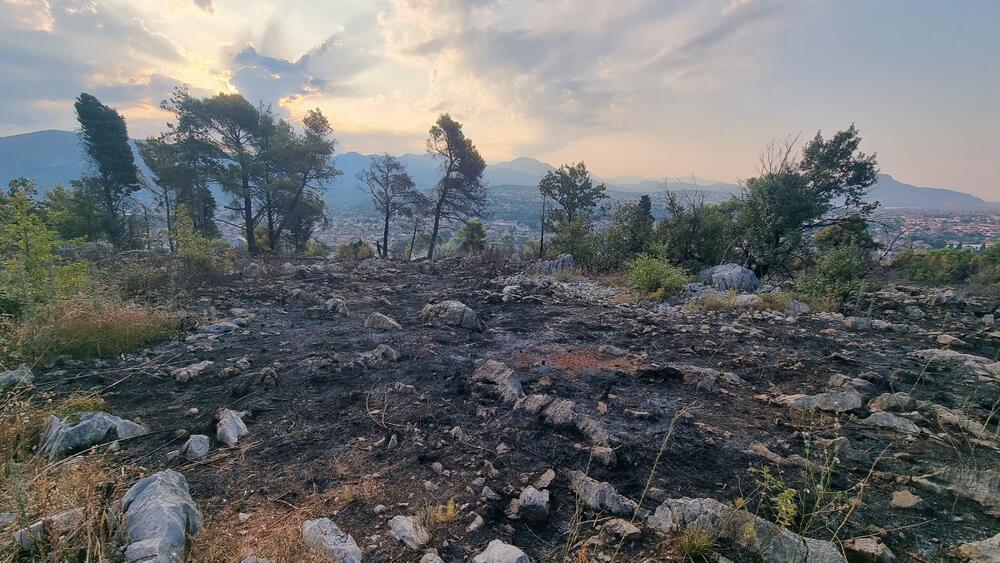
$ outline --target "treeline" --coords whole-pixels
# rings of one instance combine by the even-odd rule
[[[250,256],[277,251],[288,253],[313,251],[312,233],[326,220],[324,194],[341,174],[333,162],[336,143],[330,122],[319,109],[310,110],[298,125],[276,116],[269,106],[252,104],[238,94],[222,94],[197,99],[181,87],[160,105],[174,117],[164,132],[137,142],[139,155],[152,174],[144,177],[133,158],[124,117],[92,96],[83,92],[75,103],[81,141],[91,172],[66,187],[54,187],[40,200],[34,192],[24,194],[44,208],[58,210],[62,218],[56,230],[65,239],[104,240],[121,249],[160,247],[173,253],[179,250],[178,231],[188,223],[205,239],[218,238],[220,223],[237,228]],[[388,257],[389,226],[400,219],[410,222],[412,231],[410,253],[420,240],[431,258],[445,227],[459,226],[482,214],[486,201],[485,162],[458,122],[445,114],[428,130],[427,151],[441,162],[441,178],[431,190],[418,189],[399,160],[389,155],[377,156],[357,178],[357,184],[368,191],[386,226],[377,247],[380,256]],[[7,192],[35,187],[25,179],[17,179]],[[221,207],[212,194],[215,186],[228,196]]]
[[[816,293],[848,294],[864,278],[873,265],[871,254],[876,245],[868,231],[868,218],[878,204],[864,200],[867,190],[875,183],[878,171],[876,157],[861,151],[858,130],[853,126],[826,139],[819,133],[798,151],[794,142],[768,148],[760,160],[759,174],[743,182],[742,194],[719,204],[706,204],[697,191],[665,193],[667,216],[658,222],[653,219],[650,196],[643,196],[639,202],[615,206],[607,213],[600,212],[599,203],[607,197],[605,185],[595,183],[584,164],[565,165],[545,176],[539,185],[544,207],[549,200],[552,208],[545,210],[545,227],[553,234],[546,250],[543,235],[540,251],[571,253],[587,269],[610,272],[631,264],[658,271],[674,290],[685,272],[695,273],[704,267],[733,262],[753,270],[758,276],[778,274],[796,277],[801,289]]]

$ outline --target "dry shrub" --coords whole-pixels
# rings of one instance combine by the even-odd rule
[[[16,343],[22,360],[32,365],[43,363],[61,355],[67,355],[77,358],[103,357],[116,355],[132,351],[152,342],[170,337],[179,327],[178,318],[170,312],[157,308],[149,308],[117,300],[101,294],[90,296],[80,296],[60,301],[46,308],[30,319],[9,326],[10,339]]]
[[[311,510],[301,509],[297,510],[277,505],[256,507],[251,512],[251,519],[241,523],[235,510],[224,511],[206,519],[204,530],[194,538],[187,560],[192,563],[237,563],[251,555],[275,561],[315,563],[328,561],[322,553],[307,546],[302,540],[302,525],[304,521],[319,517],[312,514]]]
[[[705,311],[724,312],[734,311],[737,308],[736,301],[738,294],[733,290],[723,292],[711,291],[707,292],[685,304],[685,306],[688,310],[707,312]]]
[[[126,487],[126,470],[112,471],[107,458],[94,455],[72,458],[62,463],[50,463],[36,453],[43,426],[50,415],[68,416],[104,404],[98,399],[78,395],[60,402],[45,402],[40,406],[19,393],[6,397],[0,409],[0,505],[16,513],[19,517],[11,529],[17,529],[68,510],[82,509],[83,517],[79,523],[57,535],[51,534],[38,543],[33,560],[65,561],[70,560],[104,561],[113,556],[115,545],[109,514],[110,505],[122,496]],[[0,548],[0,560],[13,560],[18,557],[17,548],[7,541]]]

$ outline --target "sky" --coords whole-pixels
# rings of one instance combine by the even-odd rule
[[[175,87],[186,83],[197,96],[237,91],[253,102],[263,101],[293,121],[317,106],[332,120],[341,151],[406,153],[422,151],[429,127],[443,111],[460,121],[489,163],[527,155],[556,165],[581,160],[604,178],[705,178],[731,182],[754,175],[759,152],[771,141],[833,133],[854,123],[861,130],[863,151],[876,153],[882,170],[907,183],[954,188],[1000,202],[1000,185],[995,168],[1000,146],[1000,2],[992,0],[453,0],[0,0],[0,135],[75,127],[72,100],[85,90],[123,113],[133,138],[156,134],[170,119],[158,105]]]

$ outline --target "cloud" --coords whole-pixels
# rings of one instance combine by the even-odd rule
[[[209,13],[214,13],[214,7],[213,0],[192,0],[196,6]]]

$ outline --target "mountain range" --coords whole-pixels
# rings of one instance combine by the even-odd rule
[[[67,184],[85,173],[87,166],[77,135],[70,131],[46,130],[4,137],[0,137],[0,182],[5,183],[11,179],[22,176],[36,180],[42,190],[57,184]],[[970,194],[943,188],[918,187],[901,182],[886,174],[880,174],[878,181],[869,194],[869,198],[880,201],[884,207],[925,208],[958,208],[988,205],[986,201]],[[368,166],[371,156],[352,151],[334,156],[335,164],[343,173],[328,192],[331,205],[353,206],[366,203],[367,194],[357,187],[357,174]],[[545,173],[554,169],[552,165],[527,157],[521,157],[512,160],[490,164],[484,175],[490,186],[521,187],[534,187]],[[427,154],[404,154],[398,157],[406,167],[418,187],[429,188],[438,180],[438,163]],[[659,192],[664,189],[664,181],[631,176],[618,178],[599,178],[613,191],[637,193]],[[690,189],[721,194],[736,194],[740,189],[736,184],[692,179],[691,182],[669,182],[667,186],[670,190]],[[133,151],[142,171],[149,176],[150,172],[141,161],[133,144]]]

